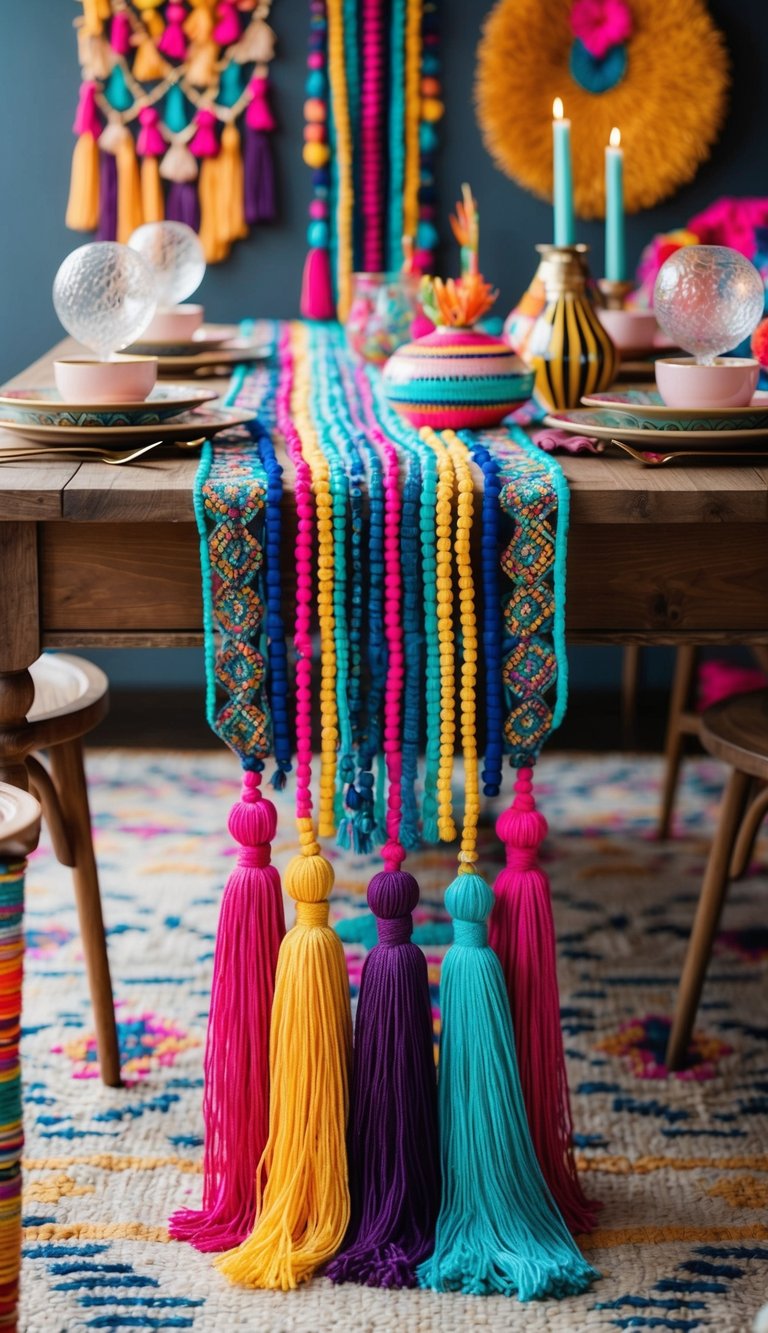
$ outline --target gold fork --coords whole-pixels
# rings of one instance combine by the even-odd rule
[[[4,450],[0,449],[0,463],[24,461],[47,456],[60,456],[90,459],[112,465],[120,465],[132,462],[166,442],[161,439],[132,450],[126,451],[107,450],[96,446],[83,445],[39,447],[24,449]],[[177,448],[184,450],[189,450],[199,447],[204,441],[204,436],[187,441],[174,441]]]

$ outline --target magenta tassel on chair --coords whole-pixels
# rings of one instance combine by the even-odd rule
[[[315,248],[308,251],[304,266],[300,306],[300,312],[304,318],[323,321],[334,319],[336,315],[332,281],[330,257],[327,249]]]
[[[117,233],[117,170],[115,154],[102,150],[99,157],[99,218],[96,239],[100,241],[115,241]]]
[[[274,805],[260,795],[260,774],[245,772],[241,799],[231,810],[228,829],[240,846],[238,861],[225,887],[218,924],[205,1059],[205,1087],[203,1109],[205,1132],[203,1201],[201,1210],[184,1209],[173,1215],[168,1226],[172,1236],[206,1252],[233,1248],[249,1235],[254,1225],[256,1169],[268,1136],[269,1094],[269,1030],[278,950],[285,931],[282,894],[278,872],[270,862],[270,843],[275,834],[277,818]]]
[[[547,832],[546,818],[536,809],[530,767],[517,771],[513,804],[498,819],[496,829],[506,848],[507,865],[499,874],[494,885],[495,903],[490,919],[489,942],[501,961],[510,1000],[520,1076],[531,1135],[543,1175],[569,1229],[574,1233],[592,1230],[598,1204],[587,1199],[580,1184],[573,1153],[573,1128],[560,1021],[555,935],[548,877],[538,862],[538,849]]]
[[[170,220],[185,223],[198,232],[200,225],[200,206],[196,181],[170,182],[166,202],[166,218]]]
[[[411,942],[412,914],[420,894],[415,877],[400,869],[404,849],[390,842],[384,847],[386,869],[372,877],[367,900],[378,921],[379,942],[365,959],[357,1011],[348,1141],[352,1213],[343,1248],[326,1273],[336,1283],[351,1281],[378,1287],[414,1287],[417,1267],[432,1251],[440,1194],[436,1078],[427,965],[421,950]]]

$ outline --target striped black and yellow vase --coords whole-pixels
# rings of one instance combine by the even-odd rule
[[[582,397],[607,388],[614,378],[618,357],[613,343],[598,318],[589,292],[585,245],[561,246],[547,244],[536,247],[541,257],[535,280],[544,289],[545,303],[531,331],[526,350],[526,358],[536,373],[535,389],[539,397],[554,410],[578,406]]]

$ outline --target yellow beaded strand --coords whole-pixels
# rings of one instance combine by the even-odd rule
[[[301,438],[303,453],[310,468],[317,509],[317,560],[318,574],[317,595],[321,658],[320,708],[321,732],[321,754],[318,809],[318,832],[320,837],[332,837],[335,831],[334,810],[338,736],[338,718],[336,692],[335,618],[333,597],[334,577],[333,516],[328,461],[319,445],[309,406],[309,383],[308,330],[303,324],[293,324],[291,331],[296,380],[293,404],[294,421]]]
[[[338,183],[337,214],[336,221],[338,250],[337,269],[337,314],[341,323],[345,321],[351,300],[351,288],[353,265],[353,200],[352,170],[353,154],[345,60],[343,10],[343,0],[327,0],[328,32],[328,62],[334,123],[335,143],[334,149]]]
[[[418,220],[418,202],[420,161],[419,156],[419,123],[421,111],[420,81],[421,73],[421,46],[422,0],[410,0],[407,10],[405,66],[405,156],[403,218],[403,230],[405,235],[415,240]]]
[[[436,506],[436,566],[437,612],[440,671],[440,756],[437,779],[438,833],[441,840],[452,841],[457,835],[452,808],[452,792],[451,787],[456,729],[455,722],[455,654],[453,618],[452,544],[451,540],[454,485],[454,467],[438,434],[426,426],[420,433],[422,439],[433,448],[436,455],[437,475]]]
[[[476,695],[478,652],[478,639],[473,576],[471,560],[471,535],[473,523],[474,486],[467,448],[453,431],[442,431],[442,438],[452,461],[458,494],[455,545],[456,566],[459,586],[459,610],[462,638],[462,653],[460,695],[460,721],[464,768],[465,806],[459,860],[459,873],[474,873],[477,856],[477,832],[480,810],[477,734],[477,700]]]

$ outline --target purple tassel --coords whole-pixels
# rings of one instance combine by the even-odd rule
[[[379,942],[365,959],[357,1011],[348,1144],[352,1211],[350,1225],[341,1251],[326,1270],[332,1281],[396,1288],[416,1285],[415,1267],[432,1253],[440,1193],[436,1083],[431,1010],[426,959],[419,948],[411,942],[412,914],[420,895],[415,877],[399,869],[403,849],[390,842],[385,849],[385,870],[372,877],[367,900],[378,920]],[[393,861],[387,853],[397,848],[401,856]]]
[[[275,172],[269,133],[262,130],[256,130],[245,127],[243,157],[244,165],[244,202],[246,222],[250,225],[274,221],[276,217],[276,195]]]
[[[169,187],[166,204],[166,219],[184,223],[198,231],[200,226],[200,207],[196,182],[172,182]]]
[[[96,239],[100,241],[115,241],[117,233],[117,168],[115,155],[106,151],[101,151],[99,157],[99,190],[100,210]]]

